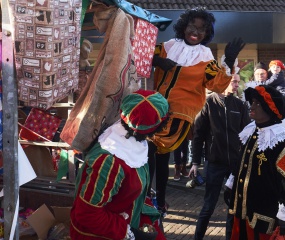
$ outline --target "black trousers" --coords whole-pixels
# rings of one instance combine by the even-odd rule
[[[186,164],[188,160],[188,142],[189,142],[187,138],[185,138],[179,147],[175,150],[174,151],[174,161],[176,165]],[[181,155],[182,152],[182,157]]]
[[[150,197],[150,190],[152,186],[154,175],[156,176],[156,185],[154,186],[156,193],[157,205],[162,208],[165,206],[165,202],[166,188],[169,175],[169,163],[170,153],[162,154],[157,154],[156,151],[156,146],[151,142],[149,142],[149,146],[148,159],[150,174],[150,183],[149,190],[148,192]]]

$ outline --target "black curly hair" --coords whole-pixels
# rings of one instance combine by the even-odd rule
[[[215,18],[213,14],[206,11],[207,10],[203,7],[199,7],[192,9],[188,9],[183,13],[180,16],[176,24],[175,23],[173,27],[175,34],[175,38],[184,40],[185,36],[184,32],[189,22],[194,22],[195,17],[196,18],[200,18],[204,20],[205,22],[206,33],[205,37],[201,43],[203,45],[205,45],[211,41],[214,36],[214,28]]]
[[[169,115],[167,118],[163,120],[160,124],[153,132],[146,134],[142,134],[138,133],[133,130],[121,119],[121,123],[123,127],[127,130],[127,134],[125,136],[128,140],[131,136],[135,137],[136,141],[138,141],[140,142],[147,139],[147,138],[151,138],[155,133],[160,132],[161,132],[166,125],[169,119]]]

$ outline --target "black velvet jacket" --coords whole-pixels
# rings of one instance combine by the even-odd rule
[[[233,192],[230,207],[230,212],[239,218],[248,220],[250,226],[260,233],[271,234],[276,226],[276,217],[278,210],[279,203],[285,204],[285,187],[284,183],[285,177],[285,171],[277,167],[278,163],[281,161],[285,164],[285,141],[278,142],[273,148],[274,149],[267,148],[263,151],[259,151],[257,142],[258,136],[258,128],[256,128],[254,133],[248,140],[242,149],[243,155],[239,166],[235,174],[235,179],[232,191]]]

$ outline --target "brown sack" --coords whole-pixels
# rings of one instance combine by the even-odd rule
[[[91,144],[99,134],[102,131],[119,119],[119,107],[123,97],[138,89],[139,87],[133,56],[131,43],[130,39],[134,34],[132,17],[116,7],[112,6],[108,7],[103,4],[98,4],[95,6],[94,19],[94,23],[97,28],[102,31],[106,31],[105,37],[97,59],[97,61],[80,96],[72,110],[60,136],[62,140],[69,144],[75,149],[81,151],[85,151]]]

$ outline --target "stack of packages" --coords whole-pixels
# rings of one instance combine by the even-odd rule
[[[50,114],[49,110],[54,103],[65,98],[78,88],[81,26],[80,18],[81,20],[82,0],[67,1],[55,0],[37,0],[31,1],[15,0],[9,2],[12,13],[14,26],[14,36],[16,76],[18,88],[18,98],[22,106],[27,106],[31,110],[25,124],[21,128],[19,137],[22,139],[36,141],[53,141],[55,135],[61,121],[60,117]],[[52,157],[49,151],[45,147],[25,145],[25,152],[37,174],[42,175],[55,176],[52,166]],[[37,157],[41,157],[41,162],[32,159]],[[44,159],[47,159],[49,166],[45,165]],[[45,167],[39,167],[40,164]]]
[[[15,37],[15,59],[18,88],[18,99],[26,106],[35,107],[43,109],[48,109],[56,102],[66,97],[71,92],[77,88],[78,82],[81,26],[80,23],[82,1],[78,0],[71,1],[49,0],[44,0],[26,1],[17,0],[9,2],[14,17]]]

